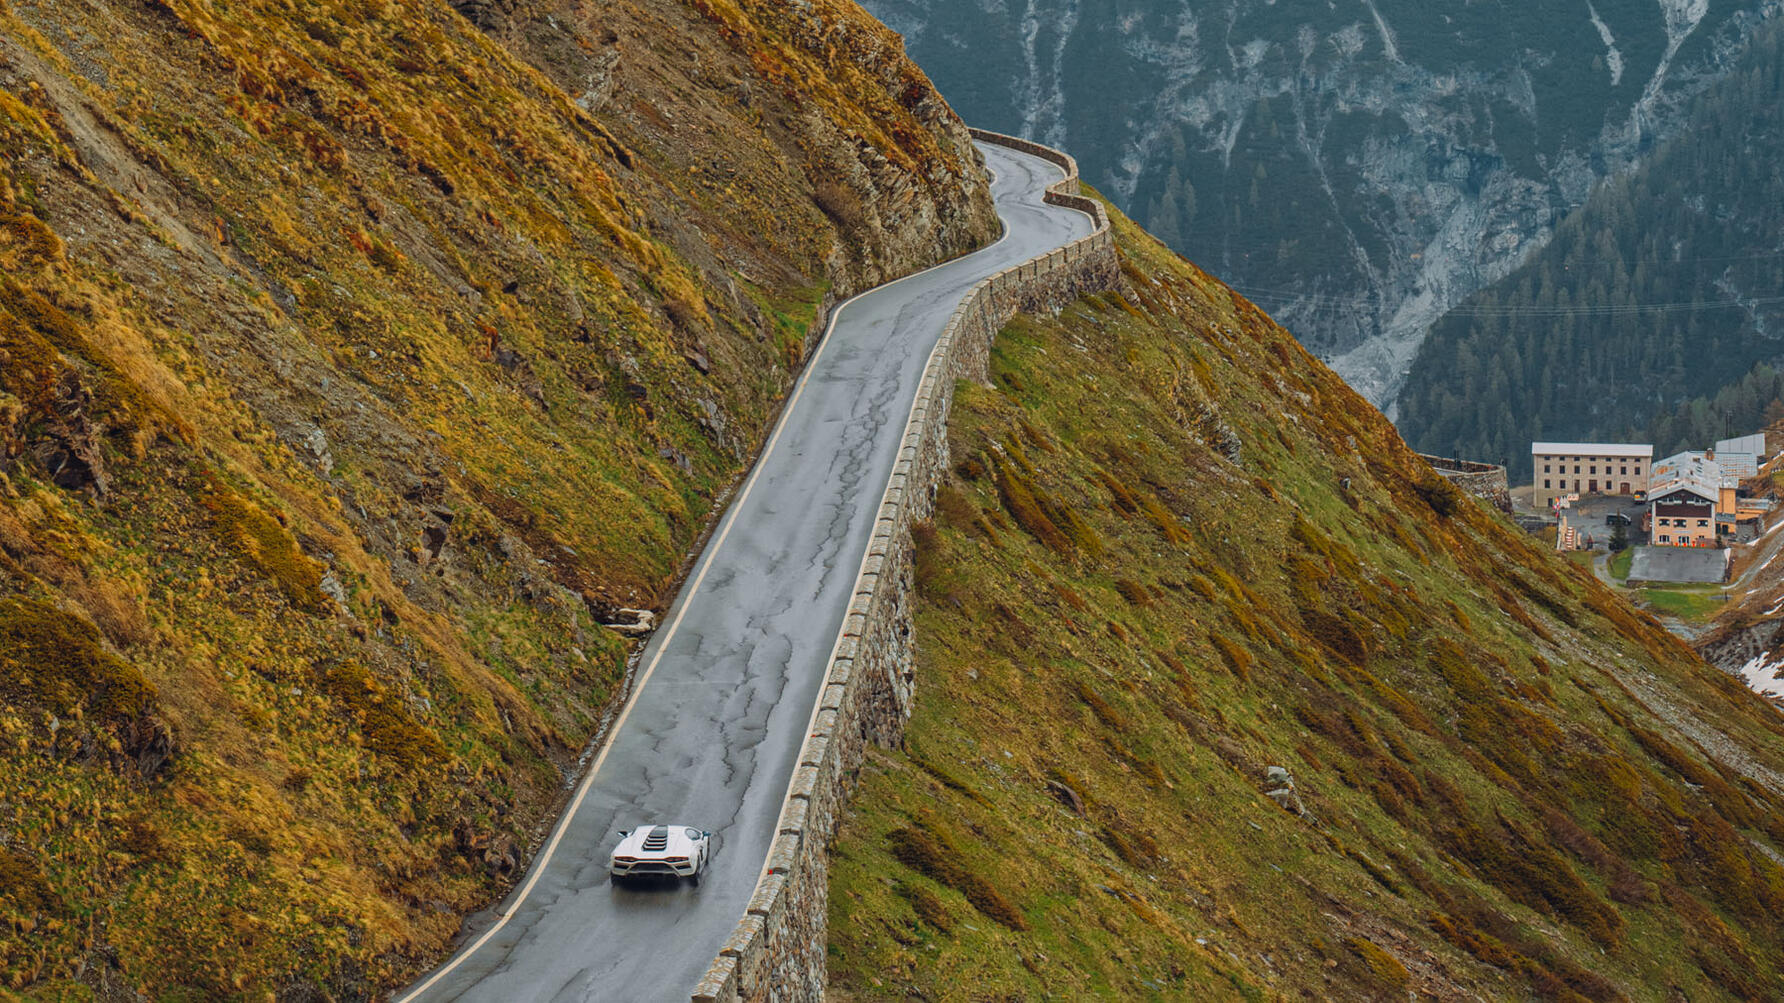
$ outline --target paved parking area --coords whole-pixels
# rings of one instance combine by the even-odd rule
[[[1633,583],[1638,581],[1715,583],[1723,581],[1727,573],[1729,551],[1720,548],[1666,546],[1662,547],[1641,547],[1635,551],[1628,580]]]
[[[1641,519],[1645,504],[1635,503],[1633,496],[1615,495],[1587,496],[1583,497],[1562,513],[1566,524],[1574,526],[1582,537],[1590,537],[1597,547],[1606,547],[1615,528],[1606,519],[1614,514],[1620,514],[1628,518],[1628,541],[1630,545],[1645,544],[1647,539],[1641,528]]]

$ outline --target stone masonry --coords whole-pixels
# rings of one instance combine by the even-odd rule
[[[782,812],[765,870],[745,914],[692,996],[693,1003],[801,1003],[824,998],[828,900],[826,847],[870,741],[889,748],[899,746],[914,698],[913,577],[912,524],[929,517],[935,492],[948,467],[947,420],[956,379],[987,380],[991,340],[1017,312],[1055,312],[1084,294],[1117,288],[1120,272],[1108,219],[1100,203],[1079,194],[1077,163],[1064,153],[1028,141],[974,129],[972,137],[1047,159],[1065,169],[1066,178],[1050,187],[1045,201],[1088,213],[1097,223],[1094,234],[986,279],[970,290],[950,319],[930,357],[904,433],[900,455],[881,502],[876,524]]]
[[[1507,472],[1505,466],[1424,454],[1417,454],[1440,474],[1462,491],[1480,498],[1501,511],[1510,514],[1513,510]]]

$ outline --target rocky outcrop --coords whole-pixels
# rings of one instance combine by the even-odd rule
[[[1079,194],[1076,162],[1061,152],[1020,139],[974,130],[974,138],[1015,148],[1061,164],[1068,176],[1048,190],[1046,201],[1089,213],[1098,223],[1094,234],[986,279],[970,291],[951,318],[931,354],[905,430],[899,459],[883,494],[876,524],[780,818],[766,867],[745,914],[691,998],[698,1003],[819,1000],[824,995],[828,907],[827,844],[868,744],[898,746],[914,700],[913,573],[912,525],[928,517],[936,488],[948,468],[947,420],[956,379],[986,380],[992,338],[1015,313],[1057,310],[1084,293],[1115,288],[1121,277],[1108,222],[1100,203]]]
[[[751,136],[732,143],[687,127],[744,111],[780,150],[800,149],[802,157],[783,164],[799,167],[821,216],[815,221],[839,231],[822,249],[825,278],[844,296],[963,252],[996,230],[995,215],[963,122],[906,57],[902,40],[851,5],[832,0],[800,4],[745,2],[730,10],[702,7],[700,17],[718,27],[731,45],[700,52],[659,53],[650,40],[663,27],[649,6],[580,3],[575,0],[454,0],[465,17],[550,78],[584,110],[618,122],[623,144],[680,162],[678,168],[717,186],[726,200],[761,183]],[[778,91],[804,71],[788,55],[817,58],[834,71],[841,93],[892,95],[909,122],[873,121],[827,105],[830,96],[794,113],[777,108]],[[680,77],[686,88],[666,93],[658,81]]]

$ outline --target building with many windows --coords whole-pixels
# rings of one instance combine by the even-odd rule
[[[1539,509],[1551,508],[1556,499],[1571,494],[1633,494],[1647,490],[1654,446],[1647,444],[1532,442],[1534,495],[1533,504]]]
[[[1651,544],[1661,546],[1714,546],[1718,539],[1718,489],[1713,483],[1697,476],[1686,476],[1669,482],[1667,486],[1650,496],[1649,532]]]
[[[1714,546],[1721,537],[1737,532],[1739,475],[1721,464],[1716,455],[1702,451],[1686,451],[1653,463],[1648,498],[1650,507],[1647,519],[1651,544],[1662,546]],[[1751,460],[1751,454],[1731,454],[1743,465]]]

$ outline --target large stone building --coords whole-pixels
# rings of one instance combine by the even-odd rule
[[[1550,508],[1556,499],[1571,494],[1632,494],[1647,490],[1653,451],[1652,444],[1532,442],[1534,496],[1533,505],[1540,510]]]

